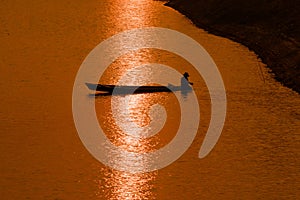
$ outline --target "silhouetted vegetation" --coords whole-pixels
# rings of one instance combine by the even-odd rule
[[[275,75],[275,78],[285,85],[294,89],[295,91],[300,92],[300,72],[299,68],[300,60],[300,11],[300,5],[298,1],[294,0],[204,0],[171,0],[166,4],[176,9],[191,19],[197,26],[201,27],[214,34],[227,37],[244,44],[257,53],[261,58],[272,70]]]

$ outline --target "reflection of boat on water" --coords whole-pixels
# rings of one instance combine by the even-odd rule
[[[109,93],[112,94],[113,92],[117,94],[121,94],[140,93],[145,93],[162,92],[181,91],[188,91],[192,89],[191,87],[187,87],[175,86],[171,84],[170,84],[167,86],[125,86],[111,85],[97,84],[89,83],[85,83],[87,87],[91,90],[99,92]]]

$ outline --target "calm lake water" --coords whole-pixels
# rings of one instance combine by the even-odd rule
[[[215,36],[195,27],[188,19],[170,8],[163,6],[163,2],[150,0],[114,0],[68,1],[16,0],[1,2],[0,33],[1,68],[0,90],[1,107],[0,112],[1,154],[1,199],[121,199],[297,199],[300,195],[299,181],[300,169],[299,153],[300,137],[300,100],[299,95],[275,82],[265,66],[256,56],[245,47],[227,39]],[[72,93],[74,81],[78,70],[84,59],[93,48],[101,42],[117,33],[131,29],[152,26],[170,28],[186,34],[201,44],[213,58],[221,73],[226,89],[228,103],[226,120],[221,137],[211,153],[203,159],[198,159],[198,153],[209,125],[211,115],[210,98],[205,82],[189,62],[170,52],[154,49],[144,49],[123,55],[109,66],[100,80],[101,83],[115,84],[128,69],[148,63],[161,63],[172,67],[180,72],[189,71],[199,103],[201,119],[196,138],[190,147],[176,162],[160,170],[141,174],[132,174],[111,169],[102,164],[93,157],[82,144],[74,124],[72,113]],[[162,147],[172,140],[178,128],[181,116],[179,103],[174,94],[166,93],[139,94],[128,97],[129,107],[129,117],[140,127],[151,125],[149,107],[156,103],[162,104],[167,114],[166,123],[158,134],[148,139],[130,139],[120,128],[112,116],[111,96],[90,97],[90,91],[83,87],[86,102],[94,102],[99,123],[112,143],[130,151],[142,153],[154,151]],[[143,74],[142,79],[151,76],[151,72],[137,71]],[[161,114],[154,113],[153,117],[161,121]],[[188,93],[183,100],[188,103],[191,99]],[[132,77],[132,84],[138,84],[139,80]],[[117,96],[117,101],[124,99],[124,96]],[[126,127],[126,120],[119,122]],[[122,105],[116,111],[122,111]]]

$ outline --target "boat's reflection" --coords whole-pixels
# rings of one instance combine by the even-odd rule
[[[127,91],[111,92],[107,92],[91,93],[87,95],[90,97],[94,97],[111,96],[119,96],[132,95],[139,94],[156,93],[170,93],[174,91],[169,90],[171,91],[167,91],[161,92],[162,91],[156,92],[158,91],[146,91],[148,92],[140,91],[129,92]],[[188,90],[183,90],[177,91],[175,92],[180,92],[183,97],[187,97],[188,94],[192,92],[192,89]]]

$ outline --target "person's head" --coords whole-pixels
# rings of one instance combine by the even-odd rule
[[[189,75],[186,71],[183,75],[185,78],[189,77]]]

